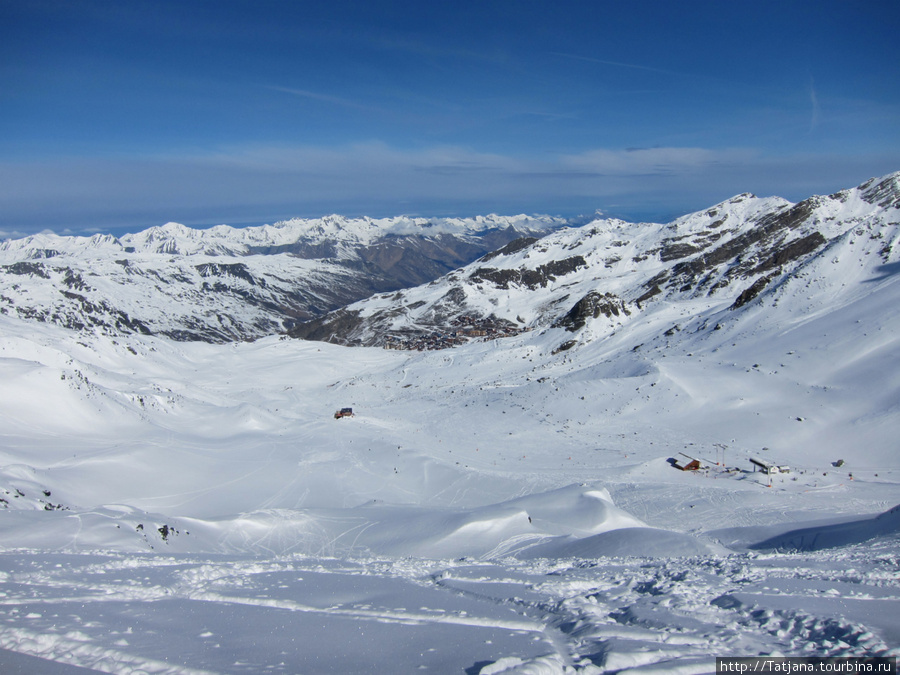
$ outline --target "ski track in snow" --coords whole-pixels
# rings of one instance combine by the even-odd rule
[[[898,561],[896,546],[854,547],[823,556],[796,554],[685,558],[672,560],[618,558],[522,562],[341,559],[292,556],[269,560],[135,555],[6,553],[0,590],[4,616],[0,628],[1,649],[103,672],[189,673],[216,672],[370,672],[391,662],[398,672],[427,669],[490,671],[488,665],[506,658],[496,649],[516,645],[519,660],[556,664],[555,671],[598,673],[647,666],[708,672],[715,655],[794,654],[850,656],[898,654],[858,618],[881,614],[874,624],[894,640],[900,638],[900,622],[890,612],[900,598],[896,580]],[[326,660],[339,645],[333,641],[299,649],[280,641],[281,652],[270,652],[264,630],[300,636],[322,623],[363,631],[378,623],[383,653],[359,653],[332,668]]]

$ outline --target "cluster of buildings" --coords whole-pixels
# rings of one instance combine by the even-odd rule
[[[516,335],[529,329],[495,317],[479,318],[467,315],[461,315],[453,319],[448,327],[436,328],[429,333],[418,333],[410,335],[390,335],[384,338],[383,348],[390,349],[420,351],[427,351],[445,349],[464,344],[472,339],[482,339],[487,340]]]
[[[675,468],[684,471],[698,471],[709,468],[699,459],[680,452],[678,457],[671,458],[667,461]],[[787,465],[780,465],[757,458],[751,457],[749,460],[752,466],[754,472],[760,471],[764,474],[768,475],[785,474],[791,473],[791,468]],[[725,468],[725,472],[733,470]]]

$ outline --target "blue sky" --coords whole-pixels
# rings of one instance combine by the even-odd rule
[[[356,1],[13,0],[0,3],[0,237],[50,229],[57,232],[132,231],[172,220],[191,225],[265,223],[295,216],[416,214],[433,216],[533,212],[571,215],[601,211],[611,216],[664,221],[744,192],[798,199],[859,184],[868,178],[900,169],[900,1],[647,1],[643,2],[491,0],[450,2]]]

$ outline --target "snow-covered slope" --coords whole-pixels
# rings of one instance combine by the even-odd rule
[[[740,324],[666,345],[661,341],[636,351],[612,338],[553,355],[562,327],[425,354],[274,339],[229,345],[172,342],[148,336],[111,337],[0,317],[0,545],[0,665],[10,672],[34,672],[69,665],[105,672],[342,672],[439,670],[603,673],[638,666],[712,673],[719,655],[897,655],[900,637],[897,623],[900,471],[896,449],[900,319],[896,276],[859,280],[866,297],[835,313],[766,331]],[[770,477],[752,471],[751,456],[791,465],[793,472]],[[706,469],[691,474],[672,467],[681,452],[700,459]],[[356,416],[335,420],[332,412],[351,405]]]
[[[853,280],[890,274],[900,255],[900,174],[892,174],[827,197],[813,197],[795,205],[778,198],[760,199],[746,193],[666,225],[599,220],[579,228],[567,228],[530,243],[523,239],[427,285],[364,300],[295,328],[294,335],[349,344],[421,346],[424,335],[456,337],[468,326],[511,332],[562,325],[572,333],[564,342],[568,347],[627,329],[640,336],[672,303],[680,305],[679,318],[664,329],[674,329],[690,316],[711,328],[766,308],[767,322],[779,321],[778,299],[786,295],[802,295],[807,301],[791,304],[791,312],[829,309],[847,293],[859,294]],[[441,340],[433,339],[425,346],[442,346]]]
[[[279,333],[298,320],[308,319],[373,293],[424,283],[520,236],[543,234],[566,223],[551,217],[502,216],[432,220],[417,218],[368,219],[332,216],[320,219],[287,221],[271,225],[239,229],[223,226],[200,231],[173,223],[117,238],[109,235],[71,237],[43,234],[0,243],[0,312],[24,318],[55,323],[72,329],[99,328],[110,334],[145,333],[182,340],[229,341]]]
[[[807,216],[785,231],[784,220],[800,206],[740,198],[716,208],[772,225],[773,246],[743,239],[743,256],[685,279],[703,257],[634,260],[635,278],[611,289],[620,312],[562,321],[577,300],[596,288],[582,266],[549,273],[547,286],[508,282],[510,308],[534,329],[439,351],[400,351],[271,337],[231,344],[178,342],[136,333],[113,336],[0,315],[0,664],[4,672],[66,672],[69,667],[108,672],[444,672],[501,673],[714,672],[716,656],[887,656],[900,654],[900,521],[900,457],[895,450],[900,418],[900,298],[895,203],[889,178],[816,203],[825,244],[750,274],[809,233]],[[589,227],[551,235],[531,249],[509,250],[417,292],[425,295],[448,281],[501,301],[497,283],[470,279],[476,268],[519,269],[579,255],[594,262],[590,239],[619,236]],[[710,227],[692,215],[667,234],[698,248]],[[589,266],[605,285],[626,274],[613,263]],[[734,306],[744,290],[781,267],[754,298]],[[791,469],[771,475],[757,471],[753,459]],[[661,292],[643,300],[635,294],[655,278]],[[639,252],[665,236],[649,227]],[[675,468],[690,457],[700,461],[698,472]],[[353,407],[354,417],[334,418],[342,407]]]

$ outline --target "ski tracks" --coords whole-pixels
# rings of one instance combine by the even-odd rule
[[[406,664],[423,663],[441,650],[459,667],[486,675],[520,667],[530,672],[599,674],[637,668],[703,672],[714,668],[715,657],[768,654],[832,656],[890,656],[900,654],[893,616],[900,596],[895,548],[869,545],[813,554],[755,554],[668,559],[616,558],[518,561],[513,559],[440,561],[288,556],[257,559],[248,557],[134,556],[9,553],[0,556],[0,649],[102,671],[186,675],[209,672],[305,672],[310,648],[328,657],[327,644],[294,644],[295,637],[327,626],[335,646],[364,630],[408,647]],[[449,630],[464,647],[449,655],[444,642]],[[317,672],[337,672],[338,663],[326,669],[317,661]],[[366,653],[359,654],[358,672],[364,672]],[[158,652],[163,629],[166,653]],[[354,537],[366,524],[343,534]]]

